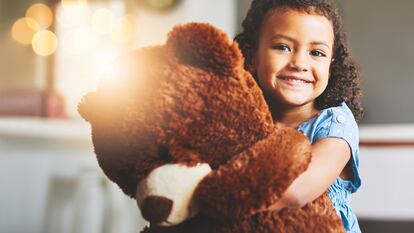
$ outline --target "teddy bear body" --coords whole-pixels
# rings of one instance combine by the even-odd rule
[[[171,226],[161,226],[162,222],[167,220],[173,205],[172,201],[162,197],[154,197],[151,204],[142,197],[140,208],[143,215],[152,223],[143,232],[188,233],[192,232],[227,233],[268,232],[343,232],[343,226],[326,193],[313,202],[300,209],[284,209],[278,212],[257,212],[276,201],[294,179],[306,169],[311,159],[310,144],[306,137],[297,131],[274,123],[261,91],[251,75],[243,67],[243,59],[236,43],[231,42],[226,34],[209,25],[193,23],[173,28],[166,45],[139,49],[122,59],[122,71],[114,82],[102,83],[96,92],[86,95],[79,107],[79,112],[92,125],[92,137],[99,164],[107,176],[113,181],[128,195],[133,198],[143,195],[138,187],[152,171],[164,165],[175,164],[190,167],[206,164],[211,168],[194,187],[191,201],[197,204],[200,211],[182,222]],[[158,205],[157,200],[165,204]]]

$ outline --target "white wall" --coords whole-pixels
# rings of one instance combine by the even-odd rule
[[[414,1],[408,0],[396,0],[392,1],[386,0],[367,1],[353,0],[348,0],[344,1],[338,1],[342,7],[351,45],[351,51],[361,68],[363,76],[364,100],[364,105],[366,112],[362,123],[414,123],[414,108],[412,102],[414,98],[414,92],[411,90],[414,85],[414,28],[413,24],[414,20]]]

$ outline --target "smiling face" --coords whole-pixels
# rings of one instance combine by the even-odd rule
[[[257,74],[257,78],[266,96],[272,101],[280,105],[294,107],[309,105],[314,106],[314,101],[325,89],[328,83],[334,37],[332,24],[326,17],[315,14],[309,14],[305,12],[287,8],[278,8],[268,12],[263,22],[260,33],[256,52],[253,59],[253,65]]]

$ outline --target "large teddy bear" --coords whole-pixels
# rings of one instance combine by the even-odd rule
[[[165,45],[138,49],[120,60],[121,67],[115,78],[101,83],[96,92],[88,93],[79,105],[79,112],[91,125],[93,143],[99,164],[107,176],[121,188],[123,192],[136,200],[142,214],[151,224],[142,231],[146,233],[206,233],[335,232],[344,232],[342,224],[326,193],[314,201],[299,209],[284,209],[278,212],[260,211],[276,202],[293,180],[306,170],[311,158],[310,145],[306,137],[295,130],[274,123],[261,91],[254,79],[243,67],[243,58],[237,44],[229,39],[225,33],[207,24],[191,23],[175,27],[170,33]]]

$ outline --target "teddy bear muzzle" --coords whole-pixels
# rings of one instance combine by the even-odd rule
[[[199,210],[197,204],[193,202],[193,194],[199,182],[212,171],[208,163],[201,163],[194,166],[189,166],[182,164],[166,164],[155,169],[148,174],[148,176],[139,182],[136,189],[136,199],[142,215],[144,219],[148,220],[152,225],[163,226],[173,226],[181,223],[197,214]]]

